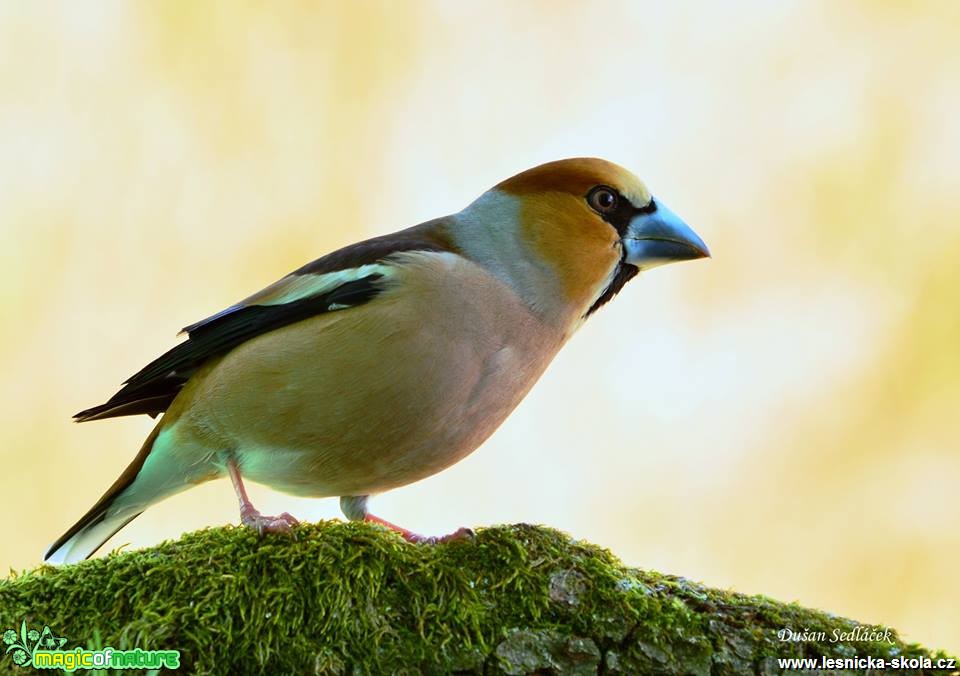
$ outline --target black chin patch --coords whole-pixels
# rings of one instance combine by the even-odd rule
[[[621,259],[614,277],[607,287],[586,313],[585,317],[589,317],[593,313],[602,306],[608,302],[621,290],[624,285],[639,273],[638,267],[628,264]]]

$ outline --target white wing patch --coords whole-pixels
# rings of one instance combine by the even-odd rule
[[[318,275],[312,274],[289,276],[242,301],[242,306],[259,305],[280,305],[324,294],[346,283],[376,274],[386,277],[391,275],[391,266],[375,263]],[[342,308],[339,306],[331,306],[330,310]]]
[[[377,274],[385,278],[393,276],[394,272],[391,266],[379,263],[374,263],[323,274],[311,274],[289,275],[238,303],[200,321],[183,328],[180,333],[189,334],[222,318],[251,306],[280,306],[327,293],[344,284]],[[331,303],[327,310],[332,311],[349,307],[336,303]]]

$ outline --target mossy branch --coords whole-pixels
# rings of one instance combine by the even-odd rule
[[[47,625],[81,646],[93,636],[114,648],[180,649],[186,673],[419,673],[704,674],[779,673],[777,657],[919,656],[940,657],[891,635],[891,640],[831,642],[836,632],[849,635],[859,623],[789,604],[710,589],[684,579],[625,567],[608,552],[547,528],[522,525],[482,529],[474,539],[434,546],[408,544],[395,535],[363,523],[328,522],[297,527],[291,535],[258,536],[246,528],[229,527],[204,530],[152,548],[110,556],[60,568],[44,566],[0,582],[0,630],[22,624]],[[779,631],[823,632],[827,640],[780,641]],[[14,668],[7,659],[0,671]]]

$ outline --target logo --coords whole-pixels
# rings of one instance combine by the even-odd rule
[[[129,650],[116,650],[109,646],[93,650],[78,646],[72,649],[63,649],[69,640],[65,637],[57,636],[46,624],[41,631],[28,628],[25,620],[20,624],[19,634],[14,628],[3,631],[2,640],[6,647],[5,655],[10,655],[14,663],[21,667],[32,667],[36,669],[53,669],[72,672],[78,669],[177,669],[180,665],[180,652],[176,650],[143,650],[136,648]]]
[[[19,635],[12,629],[6,630],[2,635],[3,642],[7,645],[6,654],[12,653],[12,660],[19,666],[32,666],[34,653],[41,649],[48,651],[55,650],[60,650],[67,641],[65,637],[56,637],[48,626],[44,626],[42,632],[35,629],[28,629],[24,620],[21,624]]]

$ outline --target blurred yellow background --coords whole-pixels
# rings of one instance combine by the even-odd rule
[[[5,523],[0,565],[22,568],[37,565],[46,546],[87,510],[134,455],[153,423],[145,417],[74,426],[71,413],[107,399],[122,380],[175,343],[178,327],[207,316],[333,248],[460,209],[492,184],[539,162],[576,155],[603,156],[633,169],[708,241],[715,259],[656,270],[636,281],[583,327],[521,407],[482,449],[446,473],[376,499],[376,513],[425,533],[500,522],[544,522],[608,547],[629,563],[897,627],[908,639],[960,652],[960,131],[960,2],[939,2],[417,2],[379,3],[0,3],[0,291],[4,324],[0,337],[0,492]],[[239,521],[232,488],[222,480],[182,494],[146,512],[110,543],[141,546],[205,526]],[[264,512],[288,510],[307,520],[339,516],[336,500],[296,500],[255,486],[254,501]]]

